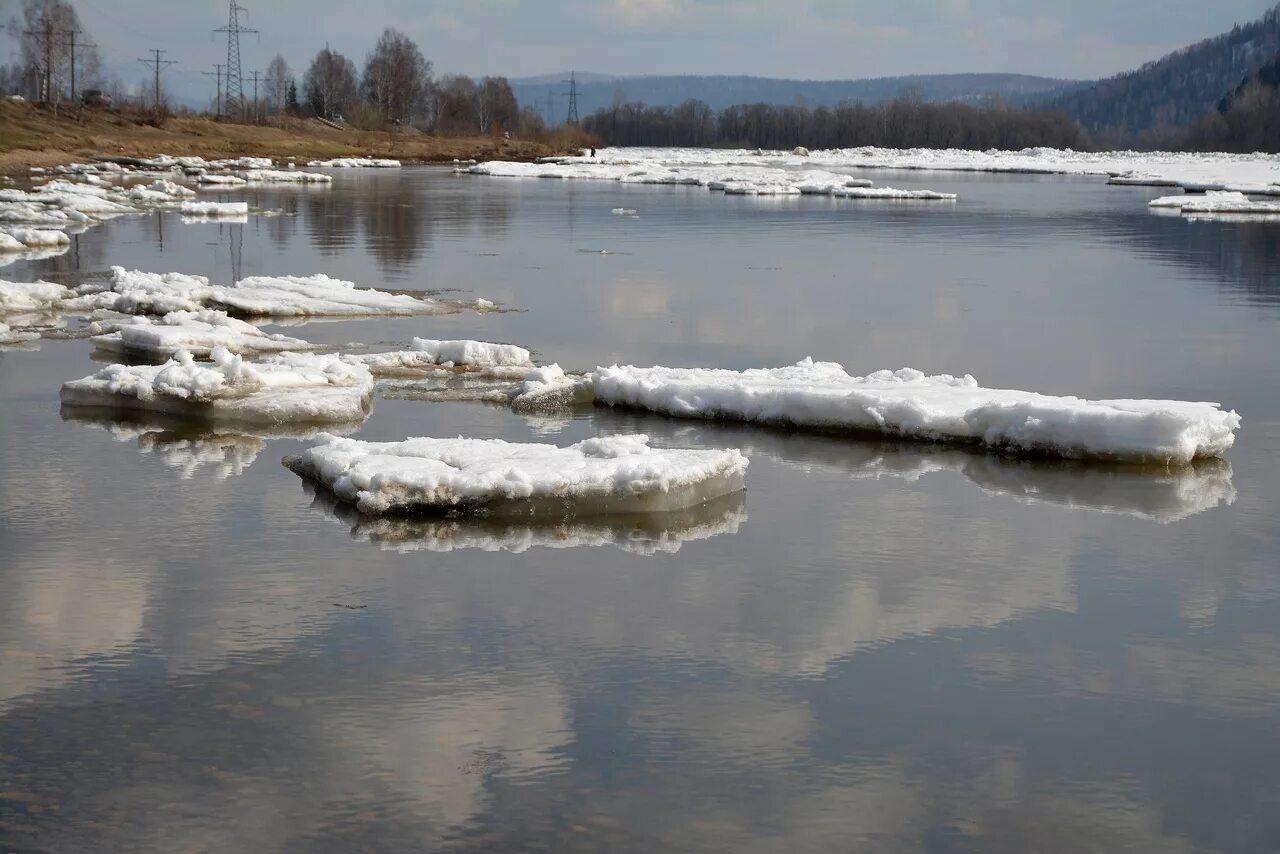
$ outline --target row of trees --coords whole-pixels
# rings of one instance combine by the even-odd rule
[[[1182,142],[1185,148],[1202,151],[1255,152],[1280,153],[1280,55],[1245,81],[1219,103],[1217,111],[1194,123],[1187,132]]]
[[[816,108],[759,104],[730,107],[717,113],[701,101],[689,101],[678,107],[649,107],[639,103],[617,104],[586,117],[582,128],[612,145],[727,147],[786,149],[797,147],[830,148],[865,146],[985,149],[990,148],[1017,149],[1034,146],[1085,148],[1088,142],[1081,129],[1064,114],[1011,109],[994,102],[984,106],[923,103],[918,97],[906,95],[888,103],[871,106],[858,103]]]

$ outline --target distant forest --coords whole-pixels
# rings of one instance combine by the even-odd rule
[[[691,101],[676,107],[649,107],[642,104],[625,104],[597,111],[584,119],[583,129],[612,145],[632,146],[732,147],[786,149],[797,147],[836,148],[864,146],[984,149],[992,148],[1015,149],[1036,146],[1083,148],[1089,141],[1078,125],[1064,114],[1011,109],[999,105],[933,104],[908,96],[879,105],[848,104],[830,108],[759,104],[732,107],[716,112],[703,102]]]
[[[1220,102],[1216,111],[1193,124],[1185,136],[1184,146],[1192,150],[1240,152],[1264,151],[1270,153],[1280,153],[1280,56],[1245,81]]]

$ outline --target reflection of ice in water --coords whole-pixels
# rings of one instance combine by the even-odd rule
[[[61,411],[62,419],[103,429],[120,442],[136,441],[139,451],[157,456],[185,480],[208,476],[220,480],[241,476],[265,449],[267,440],[281,438],[312,438],[320,432],[342,432],[341,428],[328,427],[322,430],[316,427],[281,425],[277,427],[245,432],[234,431],[224,432],[211,425],[192,424],[181,419],[108,410],[67,407]],[[347,431],[358,429],[358,425],[349,425]]]
[[[522,553],[534,547],[563,548],[612,546],[638,554],[675,554],[688,542],[735,533],[746,520],[745,493],[739,492],[685,510],[667,513],[533,520],[510,518],[462,517],[369,517],[336,500],[329,492],[303,480],[303,489],[312,499],[312,507],[351,527],[351,537],[379,545],[383,550],[405,552],[423,551],[444,552],[468,549]]]

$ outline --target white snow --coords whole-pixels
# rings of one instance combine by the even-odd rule
[[[245,216],[248,212],[248,202],[183,202],[179,209],[182,214],[192,216],[224,217],[229,216]]]
[[[250,183],[287,183],[310,184],[328,184],[332,182],[332,176],[326,174],[300,171],[288,171],[263,169],[244,171],[243,178]]]
[[[831,195],[838,198],[884,200],[933,200],[950,201],[958,199],[956,194],[924,190],[903,190],[885,187],[881,188],[863,187],[846,187],[835,188]]]
[[[365,365],[376,375],[383,376],[415,375],[454,370],[501,378],[520,379],[533,367],[530,351],[518,346],[468,340],[441,340],[414,338],[412,350],[349,356],[347,358]]]
[[[622,367],[599,368],[589,377],[599,403],[629,406],[682,417],[725,419],[828,430],[867,431],[914,440],[977,442],[989,448],[1079,458],[1184,464],[1198,458],[1219,456],[1231,447],[1241,418],[1233,411],[1222,411],[1218,404],[1153,400],[1099,400],[1047,396],[1024,391],[981,388],[973,377],[929,376],[911,369],[877,372],[864,377],[849,376],[839,364],[805,360],[792,367],[743,371]]]
[[[65,405],[146,410],[182,416],[260,424],[347,422],[362,420],[369,412],[374,380],[366,369],[337,357],[285,352],[252,364],[220,347],[211,352],[212,362],[196,362],[190,353],[181,352],[161,366],[111,365],[88,377],[63,384],[60,398]]]
[[[176,273],[158,274],[117,267],[112,267],[111,278],[103,283],[87,283],[76,290],[77,298],[68,301],[63,308],[74,311],[107,309],[129,314],[165,314],[179,310],[196,311],[206,308],[223,310],[235,315],[267,317],[314,317],[337,316],[416,315],[445,312],[451,309],[435,301],[356,287],[354,283],[319,274],[314,276],[248,277],[233,285],[212,285],[206,277]]]
[[[197,183],[204,185],[239,186],[247,183],[245,179],[238,176],[223,174],[211,174],[208,173],[199,175],[196,179]]]
[[[98,349],[112,353],[126,353],[153,356],[170,356],[182,350],[197,356],[207,356],[216,348],[223,348],[233,353],[267,353],[315,349],[315,345],[303,340],[278,334],[269,334],[246,322],[228,316],[225,312],[210,310],[172,312],[159,319],[137,316],[130,318],[115,331],[91,339]]]
[[[401,442],[374,443],[335,437],[285,461],[293,471],[328,488],[338,499],[367,514],[483,510],[500,514],[556,515],[673,511],[742,490],[748,460],[737,450],[660,450],[649,447],[647,435],[591,438],[566,448],[542,444],[516,444],[499,440],[414,438]]]
[[[395,168],[401,166],[400,160],[391,159],[362,158],[336,158],[329,160],[313,160],[306,164],[310,167],[333,168]]]
[[[68,245],[71,239],[63,231],[8,227],[0,231],[0,250],[7,251],[20,251]]]
[[[61,285],[44,281],[29,283],[19,283],[0,280],[0,314],[57,311],[63,302],[72,292]]]

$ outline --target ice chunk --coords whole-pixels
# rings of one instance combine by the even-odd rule
[[[235,216],[245,216],[248,212],[248,204],[244,202],[183,202],[179,209],[182,214],[192,216],[220,217]]]
[[[23,329],[16,329],[12,328],[4,322],[0,322],[0,346],[7,346],[26,342],[38,339],[41,337],[39,333]]]
[[[440,340],[413,338],[413,350],[352,356],[346,357],[365,365],[377,376],[416,376],[426,373],[439,373],[443,371],[458,371],[482,373],[487,376],[521,379],[533,366],[531,355],[528,350],[512,345],[466,340]]]
[[[1186,214],[1219,213],[1261,215],[1280,215],[1280,202],[1251,201],[1244,193],[1225,191],[1211,191],[1201,195],[1176,195],[1157,198],[1148,203],[1151,208],[1175,208]]]
[[[531,412],[550,411],[590,404],[595,401],[595,390],[591,377],[567,374],[557,363],[528,371],[519,385],[510,391],[509,398],[514,409],[521,412]]]
[[[476,516],[424,517],[408,516],[368,516],[337,500],[330,491],[305,481],[303,487],[312,498],[312,508],[347,525],[353,538],[375,544],[384,550],[400,552],[447,552],[470,549],[521,553],[533,548],[569,549],[573,548],[614,547],[641,555],[675,554],[687,543],[737,532],[747,518],[744,493],[740,491],[676,512],[566,518],[532,518]]]
[[[0,280],[0,314],[25,312],[56,311],[61,307],[63,300],[71,295],[71,291],[61,285],[44,281],[29,283],[19,283]]]
[[[70,244],[70,238],[63,231],[8,227],[0,232],[0,250],[15,251],[23,251],[29,249],[37,249],[61,246]]]
[[[842,198],[880,200],[920,200],[953,201],[957,199],[957,194],[939,192],[927,190],[903,190],[885,187],[844,186],[832,190],[833,197]]]
[[[340,357],[290,353],[274,356],[252,364],[220,347],[211,352],[212,363],[197,363],[189,353],[182,352],[161,366],[110,365],[90,377],[64,383],[60,394],[63,405],[146,410],[176,415],[255,424],[350,422],[361,420],[368,415],[374,382],[366,368],[343,361]]]
[[[244,172],[243,177],[248,183],[288,183],[311,184],[330,184],[333,177],[325,174],[291,170],[287,171],[266,169],[257,169]]]
[[[824,430],[871,432],[915,440],[974,442],[993,449],[1075,458],[1182,464],[1198,458],[1219,456],[1231,447],[1241,418],[1233,411],[1222,411],[1218,404],[1153,400],[1089,400],[1073,397],[1052,397],[1024,391],[981,388],[973,377],[929,376],[911,369],[877,372],[864,377],[849,376],[839,364],[805,360],[792,367],[743,371],[622,367],[599,368],[590,376],[596,397],[600,403],[634,407],[682,417],[737,420]]]
[[[127,314],[152,314],[163,315],[176,311],[198,311],[213,304],[217,290],[206,277],[173,272],[162,274],[150,273],[116,266],[111,268],[111,277],[104,282],[90,282],[77,288],[75,298],[68,301],[65,307],[72,311],[109,310]]]
[[[639,217],[638,210],[618,207],[611,210],[612,215],[626,217]]]
[[[483,511],[496,515],[559,516],[675,511],[742,490],[748,460],[737,450],[660,450],[649,447],[646,435],[593,438],[566,448],[541,444],[515,444],[499,440],[414,438],[401,442],[374,443],[336,437],[284,461],[291,470],[330,489],[338,499],[366,514],[474,512]]]
[[[269,334],[248,323],[228,316],[225,312],[209,310],[172,312],[157,320],[136,316],[113,332],[92,338],[96,348],[110,353],[149,356],[170,356],[180,351],[185,351],[195,356],[207,356],[216,348],[221,347],[233,353],[243,354],[309,350],[316,346],[306,341],[277,334]]]
[[[306,164],[310,167],[337,168],[393,168],[402,166],[400,161],[392,159],[358,158],[336,158],[329,160],[313,160]]]
[[[247,183],[245,179],[237,176],[224,174],[213,174],[206,173],[196,176],[197,183],[205,185],[240,186]]]

